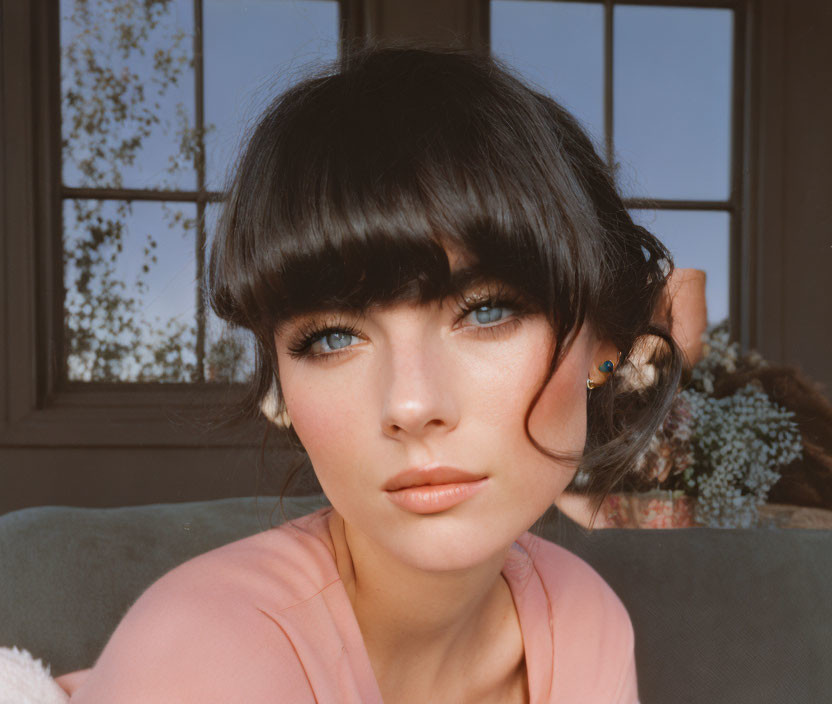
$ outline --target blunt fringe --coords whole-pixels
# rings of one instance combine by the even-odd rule
[[[586,483],[567,487],[591,496],[594,516],[607,494],[619,485],[668,412],[682,372],[682,355],[665,324],[654,322],[673,263],[670,253],[653,234],[633,222],[615,185],[615,178],[576,119],[555,101],[524,82],[507,66],[485,52],[420,45],[375,45],[353,51],[297,82],[270,102],[252,130],[230,176],[210,255],[207,287],[214,312],[229,323],[252,331],[256,341],[256,370],[245,407],[255,415],[272,389],[280,390],[274,346],[274,329],[296,314],[313,310],[359,310],[369,305],[407,301],[426,303],[448,295],[451,274],[445,246],[457,247],[474,259],[478,271],[517,288],[546,315],[556,336],[546,376],[525,415],[526,434],[536,449],[552,458],[576,462]],[[620,350],[623,364],[640,339],[656,335],[664,341],[656,384],[643,391],[626,390],[615,375],[589,395],[586,449],[580,458],[540,446],[528,431],[528,417],[584,322]]]

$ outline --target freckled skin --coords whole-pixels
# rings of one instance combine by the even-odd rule
[[[276,339],[282,390],[293,426],[308,453],[323,490],[345,521],[401,561],[424,570],[458,569],[481,562],[508,546],[551,505],[571,479],[576,469],[545,457],[525,438],[523,416],[546,370],[553,334],[543,315],[523,316],[520,325],[493,339],[478,337],[471,327],[478,325],[471,315],[459,326],[453,304],[426,306],[403,304],[370,313],[359,325],[363,336],[331,362],[291,359],[284,340]],[[578,452],[584,447],[586,431],[586,377],[601,346],[585,325],[532,412],[529,426],[532,436],[545,447]],[[388,479],[404,469],[437,461],[490,477],[489,486],[472,499],[440,514],[416,516],[390,503],[381,488]]]
[[[500,572],[511,544],[555,502],[574,475],[576,464],[554,461],[532,446],[524,431],[524,415],[544,377],[555,336],[544,316],[504,310],[486,323],[474,312],[464,313],[451,301],[422,306],[406,303],[366,311],[360,321],[348,321],[358,334],[340,338],[341,353],[324,361],[291,357],[292,327],[275,338],[281,387],[292,425],[307,452],[323,489],[335,509],[330,520],[338,570],[354,609],[382,695],[401,704],[431,700],[440,691],[452,702],[528,702],[523,640],[512,597]],[[599,341],[589,325],[583,326],[532,412],[529,433],[545,448],[580,455],[586,438],[586,378],[603,381],[596,367],[607,358],[616,359],[614,346]],[[406,469],[437,462],[489,477],[483,489],[462,503],[436,514],[414,514],[392,503],[382,488],[391,477]],[[314,351],[328,353],[330,341],[317,340]],[[451,269],[461,259],[449,251]],[[492,334],[482,334],[483,326],[493,326]]]

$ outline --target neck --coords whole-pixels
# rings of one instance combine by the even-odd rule
[[[338,570],[350,599],[378,680],[404,682],[416,675],[425,686],[434,686],[446,677],[458,679],[460,670],[489,644],[494,643],[495,634],[504,632],[508,620],[516,617],[508,586],[501,574],[508,550],[485,563],[461,571],[428,572],[400,563],[348,524],[333,510],[330,519],[330,529],[335,547]]]

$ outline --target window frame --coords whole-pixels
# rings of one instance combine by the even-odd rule
[[[0,212],[2,216],[3,256],[0,273],[0,448],[179,448],[250,447],[260,442],[265,421],[253,421],[231,433],[206,432],[203,420],[207,409],[216,414],[230,408],[245,390],[241,387],[192,384],[106,384],[60,383],[60,337],[53,332],[62,328],[63,284],[61,268],[60,79],[59,4],[49,0],[0,0],[0,96]],[[783,345],[782,302],[774,295],[765,295],[762,283],[778,279],[779,254],[784,248],[782,169],[784,128],[781,108],[785,90],[780,64],[785,57],[784,10],[782,0],[742,0],[734,2],[656,2],[645,0],[625,4],[735,8],[734,78],[735,82],[732,123],[731,230],[731,335],[746,349],[776,350]],[[341,38],[351,42],[363,37],[384,35],[383,2],[376,0],[341,0]],[[466,44],[484,48],[489,45],[489,0],[459,0],[458,12]],[[764,92],[760,86],[761,71],[767,78]]]
[[[729,291],[728,312],[731,340],[742,340],[746,346],[752,338],[755,327],[754,311],[749,307],[752,271],[748,267],[753,249],[750,226],[750,194],[747,183],[753,176],[751,161],[753,153],[748,142],[753,127],[746,118],[748,96],[746,92],[751,80],[749,73],[753,65],[750,54],[749,18],[751,2],[744,0],[532,0],[536,2],[576,2],[602,5],[604,13],[603,59],[604,157],[610,168],[615,166],[613,135],[614,107],[614,6],[639,6],[729,9],[734,12],[732,44],[732,90],[731,103],[729,197],[725,200],[701,200],[636,197],[624,198],[624,204],[629,209],[723,212],[729,215]],[[485,42],[490,44],[490,12],[486,12]],[[485,0],[486,6],[490,11],[491,0]]]
[[[221,431],[207,420],[232,411],[246,392],[244,384],[172,383],[76,383],[63,378],[63,339],[62,205],[65,198],[95,198],[194,202],[197,206],[197,246],[204,244],[205,234],[201,216],[207,203],[221,201],[222,194],[204,190],[204,168],[197,167],[197,188],[191,192],[63,187],[61,170],[60,3],[48,0],[30,1],[0,0],[0,49],[3,61],[0,120],[0,207],[4,216],[4,265],[0,267],[0,296],[6,313],[0,317],[0,397],[4,402],[0,416],[0,447],[248,447],[260,443],[267,420],[261,418],[245,422],[233,430]],[[365,35],[367,22],[361,0],[339,0],[339,56],[345,44]],[[202,60],[197,50],[195,70],[197,127],[202,120]],[[201,25],[202,0],[194,0],[196,27]],[[277,446],[287,445],[282,432]]]

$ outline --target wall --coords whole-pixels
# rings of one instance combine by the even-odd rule
[[[761,150],[760,229],[762,244],[759,252],[760,272],[757,307],[760,324],[756,342],[762,353],[769,358],[799,365],[808,375],[825,386],[827,397],[832,397],[832,366],[829,361],[832,350],[832,315],[829,309],[832,298],[832,169],[832,4],[819,0],[801,0],[797,2],[767,2],[763,4],[761,95]]]

